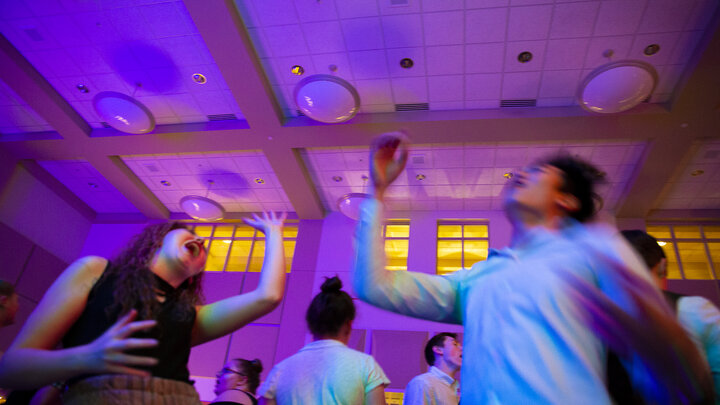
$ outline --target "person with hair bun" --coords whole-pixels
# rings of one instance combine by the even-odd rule
[[[263,369],[260,359],[248,360],[237,358],[228,361],[222,369],[217,374],[216,386],[214,391],[217,396],[211,404],[220,405],[232,405],[236,404],[247,405],[257,405],[258,401],[255,397],[255,393],[259,384],[260,374]]]
[[[274,366],[259,392],[260,404],[274,405],[325,404],[385,404],[384,389],[390,381],[373,357],[347,347],[356,311],[352,298],[343,290],[341,280],[336,276],[325,280],[321,287],[321,292],[314,297],[306,313],[306,320],[314,341],[308,344],[297,353]]]

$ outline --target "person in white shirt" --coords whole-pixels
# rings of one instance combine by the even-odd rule
[[[462,346],[457,340],[457,334],[444,332],[434,335],[427,343],[424,351],[425,359],[430,367],[429,371],[413,378],[406,387],[404,395],[404,405],[458,405],[459,401],[458,391],[459,387],[458,382],[455,378],[461,367],[462,359]]]
[[[275,365],[259,389],[259,404],[264,405],[301,405],[306,404],[385,405],[384,389],[390,382],[381,368],[372,356],[346,347],[349,340],[356,309],[351,297],[346,292],[341,290],[342,284],[338,277],[326,279],[321,288],[321,292],[315,296],[306,314],[306,320],[314,341],[306,345],[297,353]]]
[[[461,397],[465,404],[611,404],[605,380],[606,346],[627,355],[637,371],[632,380],[653,403],[694,403],[712,396],[712,380],[702,370],[703,358],[682,329],[659,291],[652,283],[645,266],[616,230],[599,224],[589,224],[597,211],[595,184],[603,178],[600,171],[580,159],[567,155],[541,160],[519,172],[509,181],[503,196],[504,210],[512,227],[511,247],[490,251],[488,260],[444,277],[409,271],[386,271],[382,235],[384,195],[390,185],[403,171],[408,155],[407,139],[403,133],[389,133],[376,138],[372,145],[369,162],[373,196],[362,204],[356,234],[353,285],[359,299],[386,310],[434,321],[464,325],[464,345]]]

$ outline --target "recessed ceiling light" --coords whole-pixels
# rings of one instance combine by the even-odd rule
[[[691,176],[696,177],[700,176],[704,174],[704,170],[698,169],[697,170],[693,170],[690,174]]]
[[[424,180],[425,178],[426,180],[426,176],[423,174],[418,174],[417,176],[416,174],[416,179],[420,181]]]
[[[507,172],[503,174],[503,178],[504,177],[507,179],[512,179],[510,178],[514,177],[514,173],[512,172]]]
[[[530,62],[533,56],[531,52],[526,51],[520,53],[517,58],[520,63],[525,63]]]
[[[90,182],[88,184],[89,187],[94,188],[98,188],[98,184]]]
[[[299,76],[304,74],[305,71],[303,67],[299,65],[293,65],[291,69],[292,74]]]
[[[643,53],[648,56],[651,56],[655,54],[660,50],[660,46],[657,44],[653,44],[649,45],[644,49]]]
[[[160,183],[164,186],[171,186],[171,183],[169,181],[165,180],[161,180]]]
[[[202,74],[200,73],[196,73],[192,75],[192,80],[198,84],[205,84],[207,81],[206,77]]]
[[[336,72],[338,69],[337,65],[331,64],[328,67],[329,71],[332,72]]]
[[[411,68],[414,66],[414,62],[412,59],[408,58],[403,58],[402,60],[401,58],[400,65],[401,67],[407,69]]]
[[[340,176],[333,176],[332,179],[335,182],[340,182],[344,179]]]
[[[87,93],[89,92],[89,88],[86,85],[82,84],[77,84],[76,87],[79,91],[83,93]]]
[[[254,181],[255,183],[260,184],[264,184],[265,182],[265,180],[261,178],[255,178]]]

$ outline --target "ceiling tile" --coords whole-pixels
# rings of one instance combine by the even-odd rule
[[[189,35],[197,32],[191,19],[187,11],[181,2],[167,2],[138,7],[148,24],[148,28],[152,31],[154,38]],[[113,33],[111,40],[115,38],[117,34]]]
[[[446,101],[444,102],[440,101],[435,102],[429,102],[429,109],[433,111],[445,111],[460,110],[464,110],[465,104],[463,101]]]
[[[395,2],[386,0],[381,0],[379,4],[382,15],[389,15],[404,14],[417,13],[421,11],[420,6],[422,0],[408,0],[403,3],[399,1]],[[392,4],[397,3],[399,4]]]
[[[368,0],[364,1],[350,0],[335,0],[336,7],[340,18],[349,18],[364,17],[377,16],[379,12],[377,4],[377,0]]]
[[[682,33],[679,37],[670,57],[666,61],[667,64],[685,64],[695,52],[703,36],[703,31],[692,31],[690,32]]]
[[[502,90],[502,99],[534,99],[537,97],[538,93],[541,72],[524,72],[522,73],[506,73],[503,75]]]
[[[714,0],[698,0],[689,17],[684,28],[686,30],[694,30],[705,29],[714,16],[716,11],[719,6],[718,2]]]
[[[296,11],[301,22],[327,21],[336,19],[338,14],[334,2],[311,0],[294,0]]]
[[[426,75],[425,62],[425,55],[424,48],[419,47],[415,48],[407,48],[387,49],[387,56],[389,64],[390,76],[395,77],[403,77],[424,76]],[[411,68],[403,68],[400,64],[400,60],[408,58],[414,62]]]
[[[424,12],[431,12],[449,10],[463,10],[463,0],[422,0],[422,8]]]
[[[349,20],[344,20],[341,22],[346,46],[349,51],[353,51],[377,49],[382,49],[384,45],[383,35],[379,18],[375,17],[369,18],[361,18]]]
[[[301,29],[299,25],[285,25],[287,26],[268,27],[264,28],[264,33],[270,47],[272,54],[276,57],[303,55],[308,54],[308,49]]]
[[[308,45],[308,48],[311,53],[320,53],[345,52],[345,44],[343,40],[343,33],[339,21],[325,21],[321,22],[303,24],[302,28]]]
[[[318,55],[313,55],[312,60],[318,72],[331,72],[330,66],[334,66],[336,70],[332,73],[347,80],[352,80],[354,76],[348,58],[347,53],[342,53],[334,53]]]
[[[504,71],[508,72],[521,71],[538,71],[542,69],[545,57],[545,50],[547,41],[522,41],[520,42],[510,42],[506,44],[506,53],[504,57],[505,62],[504,67]],[[532,58],[529,62],[521,63],[518,58],[522,52],[528,52],[532,53]]]
[[[429,98],[430,102],[438,102],[463,100],[464,83],[464,77],[461,75],[456,75],[454,76],[434,76],[428,77],[428,82]]]
[[[427,87],[426,79],[422,77],[417,78],[396,78],[392,79],[392,86],[395,105],[396,104],[423,103],[428,102]]]
[[[378,79],[374,80],[359,80],[355,82],[355,87],[359,94],[362,105],[375,104],[392,104],[393,100],[390,82],[390,79]]]
[[[587,37],[580,39],[565,39],[549,40],[547,44],[547,48],[545,56],[545,69],[579,69],[583,68],[586,52],[590,41]]]
[[[355,79],[357,80],[364,79],[370,79],[385,78],[389,76],[386,57],[384,50],[373,50],[369,51],[359,51],[349,52],[349,57]]]
[[[636,35],[628,56],[632,59],[641,60],[656,66],[662,65],[666,64],[672,54],[679,35],[673,33],[671,34],[650,34]],[[656,44],[660,46],[660,51],[651,56],[647,56],[643,52],[646,47],[652,44]]]
[[[652,2],[646,9],[636,33],[654,33],[661,32],[678,31],[682,30],[692,11],[693,7],[686,2],[680,2],[672,0],[652,0]]]
[[[481,9],[465,11],[465,43],[502,42],[505,40],[508,11],[506,8],[495,8],[491,9]]]
[[[509,5],[509,0],[466,0],[465,5],[466,9],[484,8],[503,7]]]
[[[586,2],[559,4],[555,5],[550,32],[550,38],[566,38],[587,37],[591,35],[596,18],[600,2]]]
[[[459,11],[454,11],[450,12],[430,13],[423,14],[423,25],[425,46],[443,45],[452,45],[464,43],[464,34],[463,30],[464,24],[463,12]]]
[[[597,37],[591,39],[585,59],[584,67],[589,68],[593,68],[614,61],[621,60],[627,57],[634,39],[632,36],[613,36],[609,37]],[[610,57],[605,56],[606,51],[611,51]]]
[[[501,74],[472,74],[466,75],[465,94],[466,100],[497,100],[500,98],[501,86]]]
[[[295,8],[292,0],[276,0],[272,1],[258,0],[252,0],[252,3],[259,19],[263,26],[281,25],[294,24],[298,22],[297,14],[295,12]]]
[[[422,19],[420,14],[410,14],[408,15],[400,15],[386,16],[382,17],[382,27],[386,48],[403,48],[424,46],[423,37]]]
[[[623,35],[634,34],[641,20],[641,17],[645,8],[646,0],[612,0],[610,1],[603,1],[600,6],[597,20],[595,25],[594,34],[598,36]]]
[[[428,75],[438,75],[461,74],[463,73],[464,63],[463,59],[464,53],[464,46],[460,45],[455,46],[431,47],[426,47],[426,53],[427,69]]]
[[[465,73],[487,73],[502,72],[503,68],[503,61],[505,44],[501,43],[495,43],[491,44],[473,44],[465,46]]]
[[[547,38],[550,25],[550,21],[553,7],[548,5],[541,5],[543,6],[515,7],[510,9],[510,13],[507,37],[508,41],[535,40],[539,40]]]

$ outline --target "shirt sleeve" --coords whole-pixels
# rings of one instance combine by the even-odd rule
[[[404,393],[403,402],[404,405],[435,405],[429,388],[425,381],[415,376],[407,385]]]
[[[385,266],[385,255],[382,237],[383,212],[381,203],[373,198],[362,203],[360,210],[360,217],[355,236],[355,255],[353,277],[353,285],[356,293],[360,299],[383,309],[410,316],[435,321],[458,324],[462,322],[461,312],[459,307],[457,278],[437,276],[409,271],[386,271]]]
[[[368,365],[367,370],[367,375],[365,387],[365,392],[366,394],[381,385],[386,386],[390,384],[390,380],[389,380],[380,366],[374,358],[368,355],[367,362]]]
[[[702,297],[696,296],[680,298],[678,309],[678,317],[685,328],[698,340],[706,355],[712,374],[714,382],[716,399],[716,403],[720,404],[720,310],[710,301]]]
[[[276,393],[278,377],[280,373],[280,369],[279,365],[272,368],[266,380],[262,383],[258,389],[257,397],[260,398],[261,397],[269,399],[273,399],[276,397]]]

